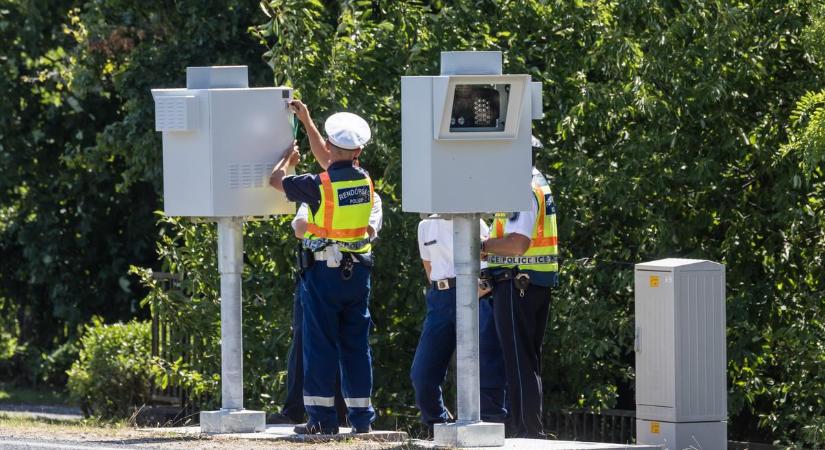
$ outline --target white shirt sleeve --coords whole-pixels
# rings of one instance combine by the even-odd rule
[[[531,196],[533,208],[531,210],[518,212],[516,217],[513,219],[508,219],[505,224],[504,234],[516,233],[524,236],[530,238],[532,237],[537,215],[538,204],[534,196],[531,191]]]
[[[488,226],[484,220],[480,219],[480,236],[481,242],[489,238],[490,231]],[[487,262],[482,260],[480,263],[480,268],[483,269],[487,268],[488,264]]]
[[[424,245],[426,240],[426,231],[427,221],[426,219],[419,222],[417,236],[418,234],[418,244],[420,256],[422,260],[427,261],[431,260],[428,247]]]
[[[373,204],[369,220],[369,226],[373,229],[375,233],[373,239],[377,239],[380,229],[382,228],[383,222],[382,201],[380,197],[377,192],[373,192]]]
[[[489,238],[490,231],[489,227],[484,220],[480,219],[480,238],[481,240],[485,240]]]
[[[296,222],[301,219],[307,220],[308,216],[308,205],[302,202],[296,213],[291,223],[293,230],[296,230]]]

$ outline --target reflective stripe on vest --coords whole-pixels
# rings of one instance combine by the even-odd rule
[[[368,229],[369,219],[373,204],[373,185],[371,179],[367,176],[361,179],[341,181],[331,181],[329,172],[324,172],[319,175],[321,183],[319,187],[321,195],[321,203],[315,213],[310,211],[307,220],[307,229],[303,237],[310,239],[326,239],[332,241],[355,243],[356,242],[368,242]],[[367,244],[358,249],[341,248],[342,251],[369,252],[372,246]],[[365,199],[368,194],[369,198]]]
[[[545,272],[558,272],[558,266],[557,258],[558,252],[558,243],[555,208],[552,204],[548,205],[547,201],[553,198],[548,186],[541,186],[537,183],[532,183],[533,193],[538,205],[538,209],[529,248],[521,257],[503,257],[491,255],[488,258],[488,264],[490,268],[499,267],[513,267],[517,266],[521,269]],[[491,238],[499,238],[504,237],[504,228],[507,218],[505,214],[498,213],[495,218]]]

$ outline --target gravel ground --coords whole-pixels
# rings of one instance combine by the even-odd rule
[[[282,442],[230,439],[205,436],[183,436],[166,432],[161,429],[156,433],[149,433],[125,426],[110,426],[85,423],[81,421],[71,422],[42,419],[24,419],[0,414],[0,449],[91,449],[98,448],[107,450],[116,449],[164,450],[169,449],[186,450],[227,449],[282,449],[289,450],[312,449],[335,450],[387,450],[392,449],[405,450],[415,448],[408,444],[369,442],[351,440],[313,444]]]

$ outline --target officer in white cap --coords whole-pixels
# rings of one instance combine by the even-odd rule
[[[293,302],[292,339],[287,358],[287,390],[285,399],[280,413],[274,413],[267,416],[267,424],[295,424],[304,423],[305,407],[303,401],[303,382],[304,378],[303,369],[303,311],[301,299],[301,279],[299,274],[296,280],[296,286]],[[373,244],[377,239],[383,223],[382,200],[377,192],[373,192],[373,204],[368,231]],[[295,236],[302,241],[306,232],[309,210],[306,204],[302,202],[291,223]],[[336,384],[335,407],[340,423],[347,423],[347,411],[340,385],[340,377],[336,377]],[[327,165],[322,166],[325,170]]]
[[[370,315],[368,308],[372,259],[369,224],[373,203],[373,185],[368,173],[354,163],[371,137],[369,126],[360,116],[344,112],[334,114],[325,121],[326,140],[313,123],[306,105],[297,100],[290,103],[290,107],[304,126],[315,158],[326,170],[319,174],[286,175],[286,169],[301,159],[296,149],[290,149],[275,166],[270,177],[270,185],[286,194],[289,200],[308,204],[309,211],[300,258],[301,264],[300,296],[303,308],[303,323],[304,405],[309,418],[306,424],[295,427],[296,434],[338,434],[339,424],[334,405],[336,373],[340,365],[341,385],[348,411],[348,418],[354,433],[368,433],[375,418],[375,412],[371,404],[372,375],[371,354],[368,342]]]

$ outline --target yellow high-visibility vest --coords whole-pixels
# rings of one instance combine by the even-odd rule
[[[329,172],[322,172],[320,176],[320,187],[321,201],[316,213],[310,209],[307,220],[307,229],[304,235],[305,239],[323,239],[346,243],[358,243],[363,241],[364,245],[357,248],[339,247],[342,252],[366,253],[371,250],[368,232],[369,219],[373,204],[373,185],[370,177],[366,175],[362,178],[343,181],[332,181]]]
[[[538,204],[538,209],[529,247],[522,257],[497,257],[493,255],[488,256],[488,267],[493,268],[500,267],[511,268],[517,266],[521,269],[542,272],[558,272],[558,242],[555,205],[552,200],[552,195],[549,187],[546,182],[540,184],[535,177],[532,183],[533,193]],[[494,220],[490,238],[499,238],[504,236],[504,229],[507,219],[507,215],[503,213],[497,213]],[[494,262],[502,259],[504,262]],[[519,263],[527,261],[532,263]]]

